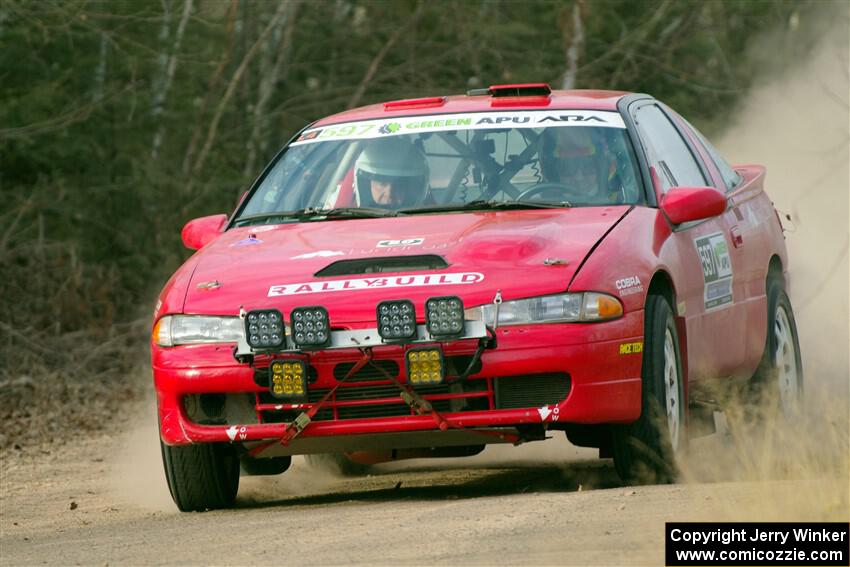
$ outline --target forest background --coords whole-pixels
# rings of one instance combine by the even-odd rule
[[[149,388],[147,335],[157,291],[190,252],[181,245],[180,227],[191,218],[228,211],[292,134],[322,116],[363,104],[402,98],[459,93],[491,84],[546,81],[556,88],[618,89],[650,93],[669,104],[710,136],[722,133],[727,121],[759,80],[809,55],[818,34],[796,34],[801,21],[827,21],[824,1],[601,0],[529,1],[395,0],[258,1],[240,0],[60,1],[0,0],[0,424],[0,448],[100,429],[122,402],[140,399]],[[789,39],[768,54],[753,53],[752,38],[767,32]]]

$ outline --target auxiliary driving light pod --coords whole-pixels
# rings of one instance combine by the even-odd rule
[[[445,369],[444,360],[442,352],[439,348],[429,347],[408,350],[406,353],[406,362],[408,382],[413,385],[427,385],[438,384],[444,381],[445,373]]]
[[[435,338],[440,337],[452,337],[462,335],[464,328],[464,309],[462,301],[459,297],[453,296],[438,297],[430,298],[426,301],[426,322],[427,328],[431,336]]]
[[[320,349],[330,344],[330,329],[328,312],[324,307],[318,306],[294,308],[290,316],[291,336],[297,348],[306,349]]]
[[[410,339],[415,337],[417,330],[415,312],[413,303],[408,300],[396,300],[394,301],[384,301],[379,303],[376,309],[379,335],[386,341],[396,341]]]
[[[307,387],[307,375],[305,363],[301,360],[272,360],[269,366],[269,390],[273,397],[291,399],[306,397]]]
[[[250,347],[255,350],[278,349],[284,345],[285,336],[283,318],[281,312],[275,309],[269,309],[267,310],[257,310],[249,311],[245,318],[245,336]]]

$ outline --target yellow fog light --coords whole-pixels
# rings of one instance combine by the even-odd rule
[[[269,370],[269,385],[270,393],[276,398],[296,399],[305,397],[307,392],[307,370],[303,361],[299,360],[274,360],[270,363]]]
[[[427,347],[408,350],[406,354],[406,361],[408,382],[413,385],[429,385],[442,383],[445,377],[445,366],[442,352],[439,348]]]

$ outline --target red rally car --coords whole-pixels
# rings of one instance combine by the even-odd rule
[[[230,217],[217,215],[191,220],[182,231],[183,243],[197,252],[170,278],[157,302],[151,344],[164,467],[171,494],[180,510],[222,508],[234,503],[240,474],[277,474],[286,470],[293,454],[350,467],[401,458],[472,455],[491,443],[519,443],[545,439],[550,431],[562,429],[573,444],[600,448],[626,482],[671,480],[696,414],[695,394],[708,380],[744,378],[775,392],[785,412],[798,406],[802,392],[802,367],[793,313],[786,293],[788,260],[780,220],[763,188],[766,170],[757,164],[731,167],[689,122],[649,95],[604,91],[551,91],[547,84],[499,85],[458,96],[393,101],[340,113],[311,124],[292,139],[264,171]]]

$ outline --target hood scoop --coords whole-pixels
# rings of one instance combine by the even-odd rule
[[[376,258],[363,258],[348,260],[342,260],[334,262],[315,273],[314,277],[330,277],[365,274],[393,272],[400,272],[430,270],[439,270],[447,268],[449,265],[443,257],[436,255],[416,255],[412,256],[380,257]]]

